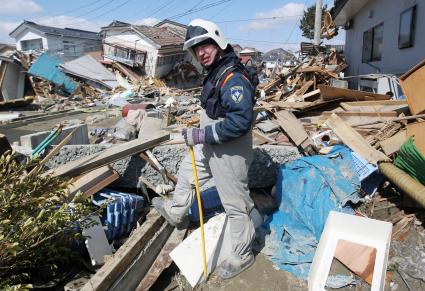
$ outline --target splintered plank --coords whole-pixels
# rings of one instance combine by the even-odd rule
[[[411,111],[414,115],[425,112],[425,99],[423,93],[425,89],[425,60],[424,60],[414,67],[402,76],[400,78],[400,84],[406,97]]]
[[[71,197],[75,195],[78,191],[82,192],[84,197],[87,198],[96,193],[110,184],[119,178],[119,174],[109,166],[103,166],[103,167],[96,169],[85,174],[75,180],[69,187]]]
[[[175,229],[172,233],[154,262],[149,270],[146,275],[139,284],[135,290],[140,291],[149,290],[152,286],[157,280],[164,270],[168,268],[172,264],[172,259],[169,255],[171,251],[175,249],[183,240],[186,234],[187,229],[177,230],[179,229]]]
[[[332,114],[330,118],[325,122],[333,131],[342,141],[342,142],[369,162],[373,164],[377,165],[378,161],[391,161],[386,155],[370,146],[368,142],[356,131],[342,119],[335,114]]]
[[[56,176],[75,176],[103,166],[124,158],[146,150],[159,144],[160,143],[169,139],[169,134],[161,131],[154,133],[148,138],[137,139],[132,141],[114,146],[99,153],[82,158],[68,163],[46,173]]]
[[[118,250],[97,272],[83,287],[81,291],[108,290],[112,285],[130,265],[136,257],[145,247],[162,225],[165,219],[154,209],[148,214],[145,222],[131,234],[128,240]]]
[[[402,145],[402,144],[406,142],[406,130],[401,130],[390,138],[380,141],[379,144],[386,155],[388,156],[398,151]]]
[[[319,85],[320,93],[323,100],[341,99],[345,101],[349,101],[382,100],[387,100],[391,97],[387,95],[377,94],[371,92],[367,92],[355,90],[346,89],[323,85]]]
[[[285,111],[280,111],[275,114],[278,123],[281,127],[291,139],[297,146],[301,146],[305,145],[304,149],[309,145],[313,144],[309,136],[301,123],[295,116],[293,113],[283,110]]]
[[[423,122],[409,123],[407,126],[407,136],[410,137],[414,135],[414,143],[415,145],[421,153],[425,156],[425,121],[421,121]]]
[[[359,244],[340,239],[338,242],[337,247],[335,253],[335,257],[343,264],[354,273],[363,279],[368,283],[371,284],[373,277],[373,272],[375,263],[376,253],[376,249],[374,248]]]

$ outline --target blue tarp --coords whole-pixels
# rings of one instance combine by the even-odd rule
[[[315,251],[329,213],[332,210],[353,213],[352,207],[344,207],[349,200],[356,204],[359,200],[358,191],[360,184],[360,180],[354,168],[351,152],[346,146],[335,146],[327,156],[304,157],[287,164],[281,166],[278,173],[277,192],[279,210],[269,217],[264,226],[269,233],[265,239],[265,246],[262,252],[273,261],[278,268],[288,271],[301,278],[306,280]]]
[[[62,63],[60,59],[46,53],[41,54],[33,65],[29,68],[28,72],[29,74],[49,81],[53,83],[61,88],[66,92],[71,94],[78,88],[78,84],[60,70],[59,65]]]

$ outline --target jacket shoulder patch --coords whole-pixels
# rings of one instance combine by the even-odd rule
[[[231,97],[233,101],[237,104],[241,102],[243,100],[244,94],[243,96],[244,90],[243,86],[232,86],[230,89]]]

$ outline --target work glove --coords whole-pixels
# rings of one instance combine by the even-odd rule
[[[184,128],[182,133],[185,140],[186,145],[191,146],[193,146],[197,144],[204,144],[205,142],[205,131],[204,129],[194,128]]]
[[[166,184],[160,184],[156,186],[155,191],[157,193],[163,194],[164,195],[172,191],[173,191],[174,187],[170,185]]]

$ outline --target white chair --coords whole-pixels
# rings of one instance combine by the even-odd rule
[[[372,291],[384,290],[386,271],[392,231],[392,224],[387,222],[331,211],[328,217],[309,272],[308,283],[309,291],[321,291],[326,290],[325,286],[337,246],[339,240],[344,240],[374,248],[376,249],[376,256],[371,287]]]

